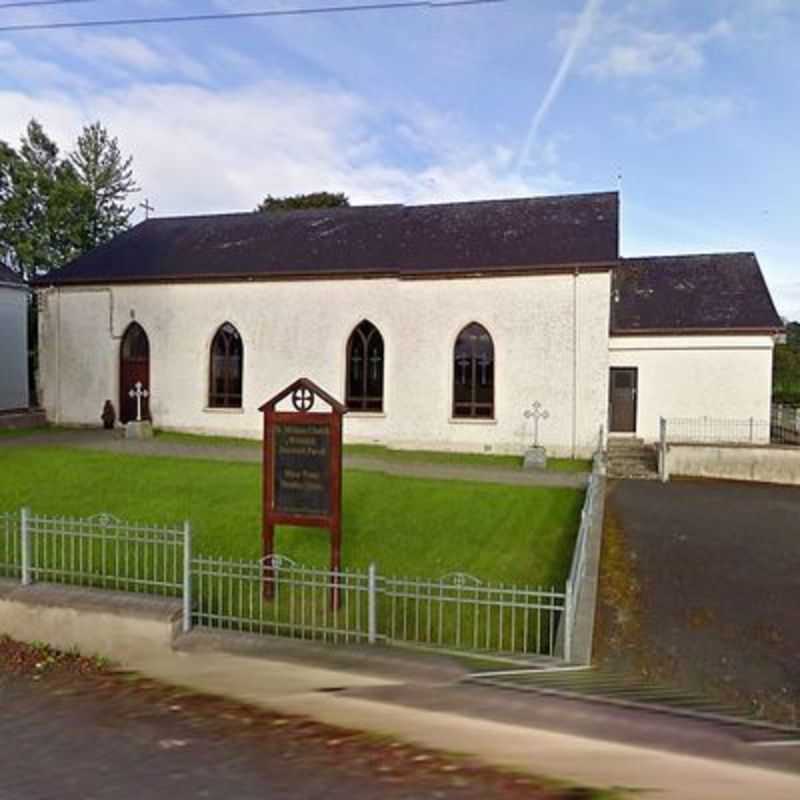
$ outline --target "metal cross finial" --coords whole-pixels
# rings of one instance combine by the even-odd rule
[[[137,411],[136,422],[142,422],[141,411],[141,405],[142,399],[145,399],[149,397],[149,392],[140,381],[137,381],[129,392],[129,397],[136,399],[137,407]]]
[[[145,220],[149,219],[149,213],[156,209],[150,204],[149,199],[145,199],[144,203],[139,204],[141,208],[145,210]]]
[[[535,401],[532,405],[531,409],[524,412],[524,417],[527,419],[534,419],[534,446],[538,448],[539,430],[539,424],[540,420],[545,420],[549,418],[549,411],[542,409],[542,405],[539,401]]]

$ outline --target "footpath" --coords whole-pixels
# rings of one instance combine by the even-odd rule
[[[118,454],[257,463],[261,463],[262,455],[259,444],[208,444],[201,442],[180,442],[167,439],[129,440],[123,438],[117,433],[94,429],[80,430],[46,430],[0,440],[0,448],[20,446],[52,446],[85,449]],[[556,487],[584,489],[588,481],[588,473],[576,473],[553,471],[526,471],[496,467],[408,462],[398,462],[376,456],[354,455],[344,454],[342,466],[346,469],[380,472],[391,475],[429,479],[483,482],[511,485]]]
[[[585,786],[623,790],[622,797],[645,792],[659,798],[691,800],[796,800],[800,795],[800,741],[793,746],[763,735],[700,721],[693,721],[630,709],[611,708],[557,698],[538,697],[461,683],[468,670],[461,661],[388,648],[355,647],[345,650],[302,642],[195,631],[178,639],[176,651],[132,657],[130,666],[156,679],[206,693],[222,695],[284,714],[305,716],[337,726],[389,735],[432,749],[473,755],[490,764]]]

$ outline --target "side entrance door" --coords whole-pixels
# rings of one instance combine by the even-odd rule
[[[150,390],[149,375],[149,341],[144,329],[137,323],[133,322],[128,327],[123,337],[120,352],[120,376],[119,419],[123,424],[137,419],[137,398],[130,398],[130,392],[137,382],[141,382],[143,389]],[[141,415],[143,420],[150,419],[149,406],[149,400],[144,398],[141,402]]]
[[[638,374],[637,368],[611,368],[609,384],[610,425],[609,429],[610,433],[636,433]]]

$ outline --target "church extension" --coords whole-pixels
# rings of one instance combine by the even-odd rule
[[[616,193],[592,194],[418,206],[397,205],[150,219],[37,282],[40,307],[40,385],[49,420],[64,425],[99,425],[104,402],[110,398],[123,422],[136,414],[128,390],[139,380],[151,393],[145,411],[159,429],[256,437],[261,431],[260,403],[300,376],[310,378],[346,404],[345,440],[396,447],[507,453],[523,451],[533,435],[523,412],[537,401],[550,415],[540,423],[540,440],[551,455],[590,455],[601,431],[656,440],[659,416],[769,420],[773,346],[782,326],[754,253],[621,258],[619,251],[619,199]]]

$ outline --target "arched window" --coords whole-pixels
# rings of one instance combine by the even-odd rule
[[[126,361],[145,361],[149,359],[149,342],[146,334],[143,328],[137,322],[132,322],[125,331],[122,342],[122,358]]]
[[[454,349],[454,365],[453,416],[459,418],[494,418],[494,349],[492,340],[487,330],[477,323],[472,322],[459,333]]]
[[[346,404],[348,409],[356,411],[381,412],[383,407],[384,345],[382,336],[376,327],[365,319],[353,331],[348,341],[347,352]]]
[[[217,331],[211,345],[210,361],[209,408],[240,408],[242,404],[243,346],[240,335],[234,326],[226,322]]]

